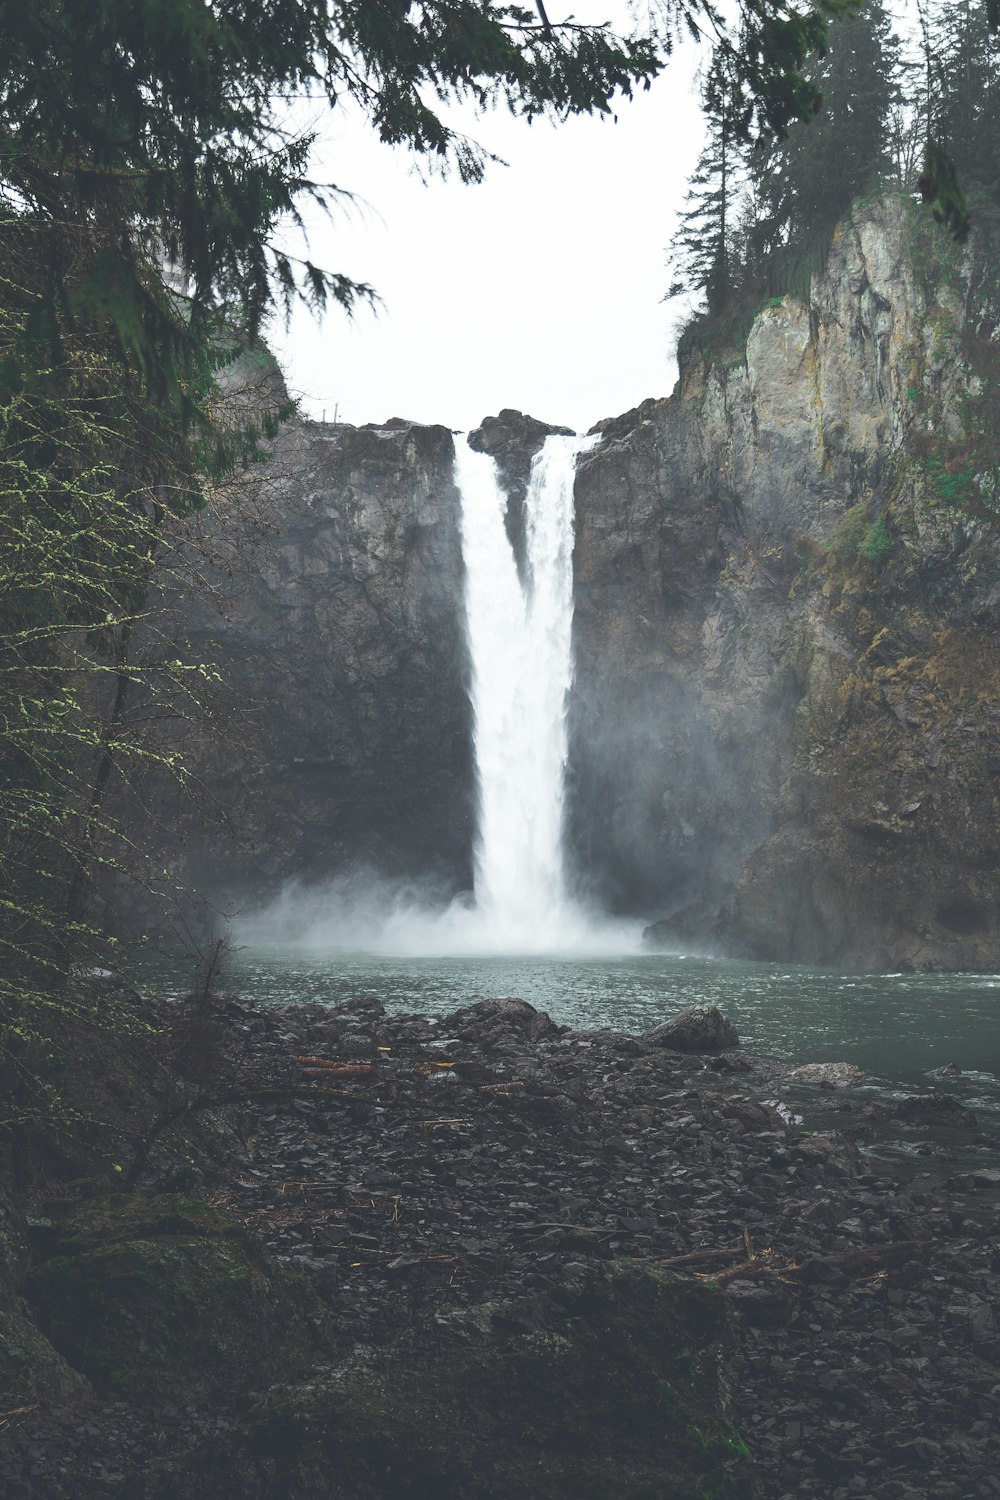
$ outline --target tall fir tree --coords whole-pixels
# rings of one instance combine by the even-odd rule
[[[937,140],[952,160],[964,189],[1000,198],[1000,66],[986,8],[977,0],[937,0],[936,4],[924,8],[927,71],[925,116],[930,139]]]
[[[763,249],[803,241],[828,232],[856,198],[876,190],[892,176],[891,114],[899,89],[899,46],[882,0],[869,0],[856,16],[837,19],[831,26],[826,54],[816,62],[811,75],[822,94],[822,104],[813,123],[792,125],[786,137],[751,160],[751,169],[766,202],[761,238]]]
[[[675,275],[667,297],[696,291],[704,295],[710,315],[722,311],[731,300],[739,277],[735,253],[734,217],[744,179],[745,138],[741,128],[742,102],[736,95],[725,55],[716,51],[701,83],[701,101],[707,128],[706,142],[691,178],[678,228],[670,247],[668,263]]]

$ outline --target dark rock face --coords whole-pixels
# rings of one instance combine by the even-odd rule
[[[505,518],[506,529],[519,569],[523,569],[525,550],[525,501],[532,460],[549,434],[569,434],[571,429],[554,426],[509,408],[503,410],[495,417],[485,417],[479,428],[468,434],[469,445],[476,451],[489,454],[496,461],[500,477],[508,496]]]
[[[168,860],[179,885],[193,884],[224,909],[264,900],[291,877],[309,882],[358,865],[396,876],[434,872],[452,889],[470,884],[472,772],[458,495],[452,480],[453,441],[449,430],[394,421],[383,427],[324,426],[295,420],[281,430],[265,477],[270,527],[226,589],[230,601],[221,615],[196,602],[185,606],[186,648],[193,657],[218,663],[237,712],[230,744],[195,748],[195,765],[211,805],[233,832],[190,810],[190,795],[163,792],[160,815],[168,830]]]
[[[646,934],[654,946],[700,945],[770,959],[865,966],[994,969],[1000,962],[1000,890],[994,836],[1000,743],[998,544],[991,500],[973,474],[998,462],[994,421],[977,407],[980,380],[997,376],[990,293],[982,278],[983,246],[964,259],[904,200],[859,206],[841,229],[805,303],[789,296],[759,312],[745,345],[724,359],[687,350],[677,393],[599,426],[603,441],[581,463],[578,480],[576,682],[571,710],[571,838],[578,866],[607,905],[659,917]]]
[[[704,620],[725,555],[721,539],[729,505],[720,491],[706,492],[691,481],[698,464],[694,414],[674,403],[651,402],[609,426],[599,447],[581,459],[577,484],[575,683],[570,709],[570,839],[576,862],[597,897],[613,909],[645,911],[669,895],[673,906],[686,905],[715,889],[712,872],[741,812],[762,827],[770,780],[768,757],[757,768],[754,788],[739,790],[741,746],[719,730],[696,675]]]
[[[739,1038],[734,1028],[716,1007],[694,1007],[687,1008],[648,1031],[643,1038],[645,1042],[684,1052],[697,1052],[716,1051],[739,1046]]]

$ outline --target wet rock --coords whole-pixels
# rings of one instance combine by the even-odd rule
[[[948,1128],[970,1128],[976,1125],[976,1115],[953,1096],[945,1094],[914,1095],[896,1103],[892,1109],[893,1116],[904,1124]]]
[[[845,1088],[854,1087],[864,1081],[866,1075],[860,1067],[844,1062],[806,1064],[797,1066],[783,1074],[783,1081],[788,1084],[797,1085],[801,1084],[832,1088]]]
[[[792,1297],[788,1290],[779,1283],[769,1284],[752,1280],[735,1279],[728,1283],[727,1291],[729,1299],[739,1315],[752,1325],[764,1327],[777,1327],[787,1324],[791,1311]]]
[[[453,481],[454,440],[448,428],[407,423],[358,428],[291,419],[274,440],[264,541],[255,546],[251,520],[236,569],[229,558],[230,540],[220,542],[221,568],[178,607],[192,658],[218,665],[240,726],[222,759],[214,742],[187,741],[187,761],[208,791],[204,807],[177,795],[173,780],[148,774],[141,796],[118,811],[129,822],[147,815],[185,892],[202,891],[217,911],[252,910],[295,880],[307,888],[343,869],[368,866],[409,875],[433,870],[458,889],[469,883],[470,818],[474,797],[463,602],[464,579],[458,494]],[[158,905],[127,889],[114,897],[115,918],[121,929],[142,930],[159,920]]]
[[[643,1034],[643,1040],[650,1045],[667,1048],[680,1052],[713,1052],[739,1046],[739,1038],[734,1027],[727,1021],[716,1007],[691,1006]]]
[[[180,1395],[217,1384],[255,1384],[292,1360],[313,1341],[307,1317],[311,1300],[304,1287],[268,1260],[229,1215],[196,1200],[119,1195],[100,1201],[78,1215],[53,1226],[41,1243],[46,1256],[28,1280],[29,1301],[46,1336],[75,1369],[84,1373],[101,1391],[122,1396]]]
[[[724,1116],[739,1123],[744,1129],[754,1132],[785,1132],[788,1122],[783,1112],[771,1104],[737,1096],[727,1100],[721,1107],[721,1111]]]
[[[496,417],[488,416],[468,436],[469,446],[475,451],[486,453],[494,458],[508,498],[504,516],[505,526],[519,569],[523,569],[525,561],[525,501],[533,458],[550,434],[571,434],[572,429],[554,426],[510,408],[501,410]]]
[[[518,998],[501,998],[482,1001],[456,1011],[445,1019],[449,1033],[465,1039],[483,1038],[488,1035],[496,1036],[507,1032],[534,1038],[554,1035],[558,1029],[547,1014]]]

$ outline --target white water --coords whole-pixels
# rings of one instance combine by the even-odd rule
[[[462,529],[476,765],[479,796],[479,823],[475,854],[475,916],[483,946],[489,951],[533,953],[592,945],[596,925],[568,895],[563,858],[564,787],[567,756],[567,707],[572,678],[574,487],[577,457],[597,440],[551,435],[533,461],[525,509],[526,561],[522,583],[503,521],[507,503],[493,459],[459,444],[454,469],[462,498]]]
[[[585,910],[568,892],[563,850],[568,695],[572,682],[574,486],[577,457],[597,440],[551,435],[533,462],[526,504],[526,564],[522,583],[504,523],[507,501],[492,458],[457,443],[454,476],[460,493],[478,804],[478,823],[474,854],[474,897],[443,903],[424,887],[394,883],[362,870],[346,873],[317,889],[290,886],[268,909],[237,924],[237,937],[252,944],[287,944],[314,951],[364,952],[401,957],[571,954],[577,957],[632,953],[638,948],[641,925]]]

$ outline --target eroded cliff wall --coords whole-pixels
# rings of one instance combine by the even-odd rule
[[[840,229],[807,298],[772,298],[741,326],[704,324],[686,338],[676,393],[600,425],[601,442],[582,459],[577,482],[575,681],[571,706],[569,851],[577,883],[607,907],[658,919],[654,940],[776,959],[886,967],[1000,968],[997,772],[1000,768],[1000,542],[1000,289],[987,236],[959,248],[909,199],[862,204]],[[197,750],[199,776],[226,829],[179,793],[158,803],[167,871],[179,889],[194,884],[225,909],[267,899],[289,879],[319,880],[365,864],[392,875],[437,873],[450,890],[469,886],[475,791],[462,617],[463,572],[450,431],[400,422],[363,430],[293,422],[280,434],[271,468],[271,524],[222,617],[187,605],[187,651],[219,662],[240,710],[235,747]],[[470,438],[496,458],[511,496],[507,531],[519,548],[526,474],[548,426],[505,410]]]
[[[573,707],[573,838],[580,862],[612,902],[671,913],[659,936],[771,957],[815,962],[986,968],[1000,967],[997,830],[1000,709],[996,384],[1000,369],[989,247],[982,238],[960,250],[909,200],[893,199],[860,206],[837,234],[825,272],[813,279],[809,299],[779,298],[759,310],[744,344],[688,347],[676,394],[603,425],[604,442],[584,460],[578,481],[577,682]]]
[[[215,575],[180,604],[183,657],[217,666],[232,713],[220,739],[212,739],[196,721],[185,751],[196,777],[182,786],[149,777],[131,819],[146,820],[141,842],[160,839],[162,855],[159,890],[177,894],[186,921],[196,892],[220,912],[246,911],[276,895],[288,881],[313,883],[359,868],[400,879],[417,874],[456,888],[470,884],[472,793],[471,734],[463,621],[463,577],[458,496],[452,481],[453,441],[450,430],[398,421],[359,429],[292,420],[282,428],[261,478],[264,524],[233,561],[232,536],[220,534]]]

